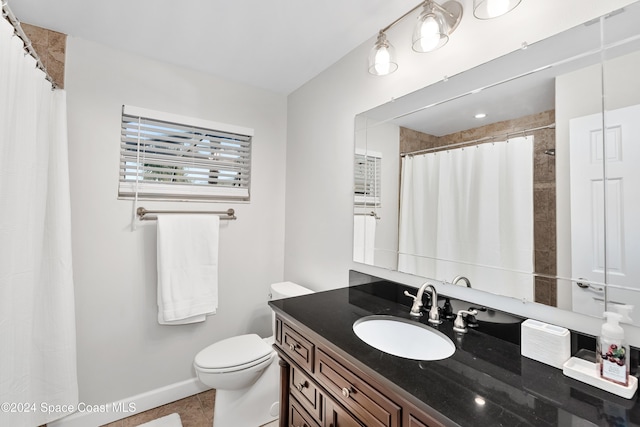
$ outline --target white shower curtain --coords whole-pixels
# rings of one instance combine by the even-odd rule
[[[13,28],[5,19],[0,19],[0,405],[0,426],[34,427],[67,415],[58,405],[78,405],[76,365],[74,297],[72,276],[70,210],[66,124],[66,93],[60,89],[52,91],[42,72],[36,69],[33,57],[25,56],[21,40],[13,35]]]
[[[475,288],[489,287],[495,292],[496,286],[505,288],[505,294],[522,298],[533,298],[533,287],[530,274],[533,270],[533,137],[519,137],[511,140],[414,156],[403,157],[401,191],[399,257],[399,271],[440,280],[450,280],[458,274],[468,276]]]

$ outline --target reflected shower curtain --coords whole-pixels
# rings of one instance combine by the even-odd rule
[[[71,236],[66,121],[66,93],[61,90],[52,91],[42,72],[36,69],[34,58],[24,54],[22,41],[13,35],[13,28],[5,19],[0,19],[0,403],[5,404],[0,411],[0,426],[31,427],[40,425],[66,415],[59,411],[47,412],[42,405],[78,405],[76,364],[74,299],[71,262]]]
[[[439,280],[451,281],[456,275],[464,275],[470,279],[474,288],[532,300],[533,290],[531,275],[533,268],[533,137],[521,137],[502,142],[488,143],[476,146],[404,157],[402,163],[401,204],[400,208],[399,271]]]

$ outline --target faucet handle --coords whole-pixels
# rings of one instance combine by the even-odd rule
[[[405,290],[404,293],[405,296],[413,298],[415,301],[417,298],[417,296],[412,294]]]
[[[455,319],[454,322],[453,330],[457,332],[463,333],[467,333],[467,325],[463,316],[464,314],[474,316],[478,313],[474,308],[469,310],[459,310]]]
[[[422,299],[417,296],[412,294],[405,290],[404,295],[409,297],[413,299],[413,303],[410,311],[410,315],[415,317],[419,317],[422,316],[421,310],[423,306],[423,304]]]
[[[479,325],[475,315],[468,314],[464,316],[468,329],[469,328],[477,328]],[[472,307],[469,307],[468,311],[486,312],[488,308],[484,306],[480,307]]]
[[[421,299],[418,299],[417,295],[414,295],[405,290],[404,293],[404,295],[413,299],[414,303],[415,304],[419,304],[420,307],[424,306]]]

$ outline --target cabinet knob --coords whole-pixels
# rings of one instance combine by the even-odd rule
[[[305,382],[300,383],[296,385],[296,388],[299,390],[297,391],[301,391],[308,386],[308,384],[305,380]]]
[[[342,389],[342,394],[345,398],[349,398],[350,394],[350,390],[346,387]]]
[[[292,343],[289,345],[289,349],[292,351],[293,351],[297,350],[295,349],[298,348],[298,344],[296,343]]]

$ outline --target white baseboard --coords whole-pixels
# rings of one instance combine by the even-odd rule
[[[112,402],[99,405],[79,405],[79,411],[58,420],[48,423],[47,427],[83,427],[92,426],[96,427],[116,421],[159,406],[200,393],[210,389],[194,378],[176,383],[127,398],[116,402]]]

